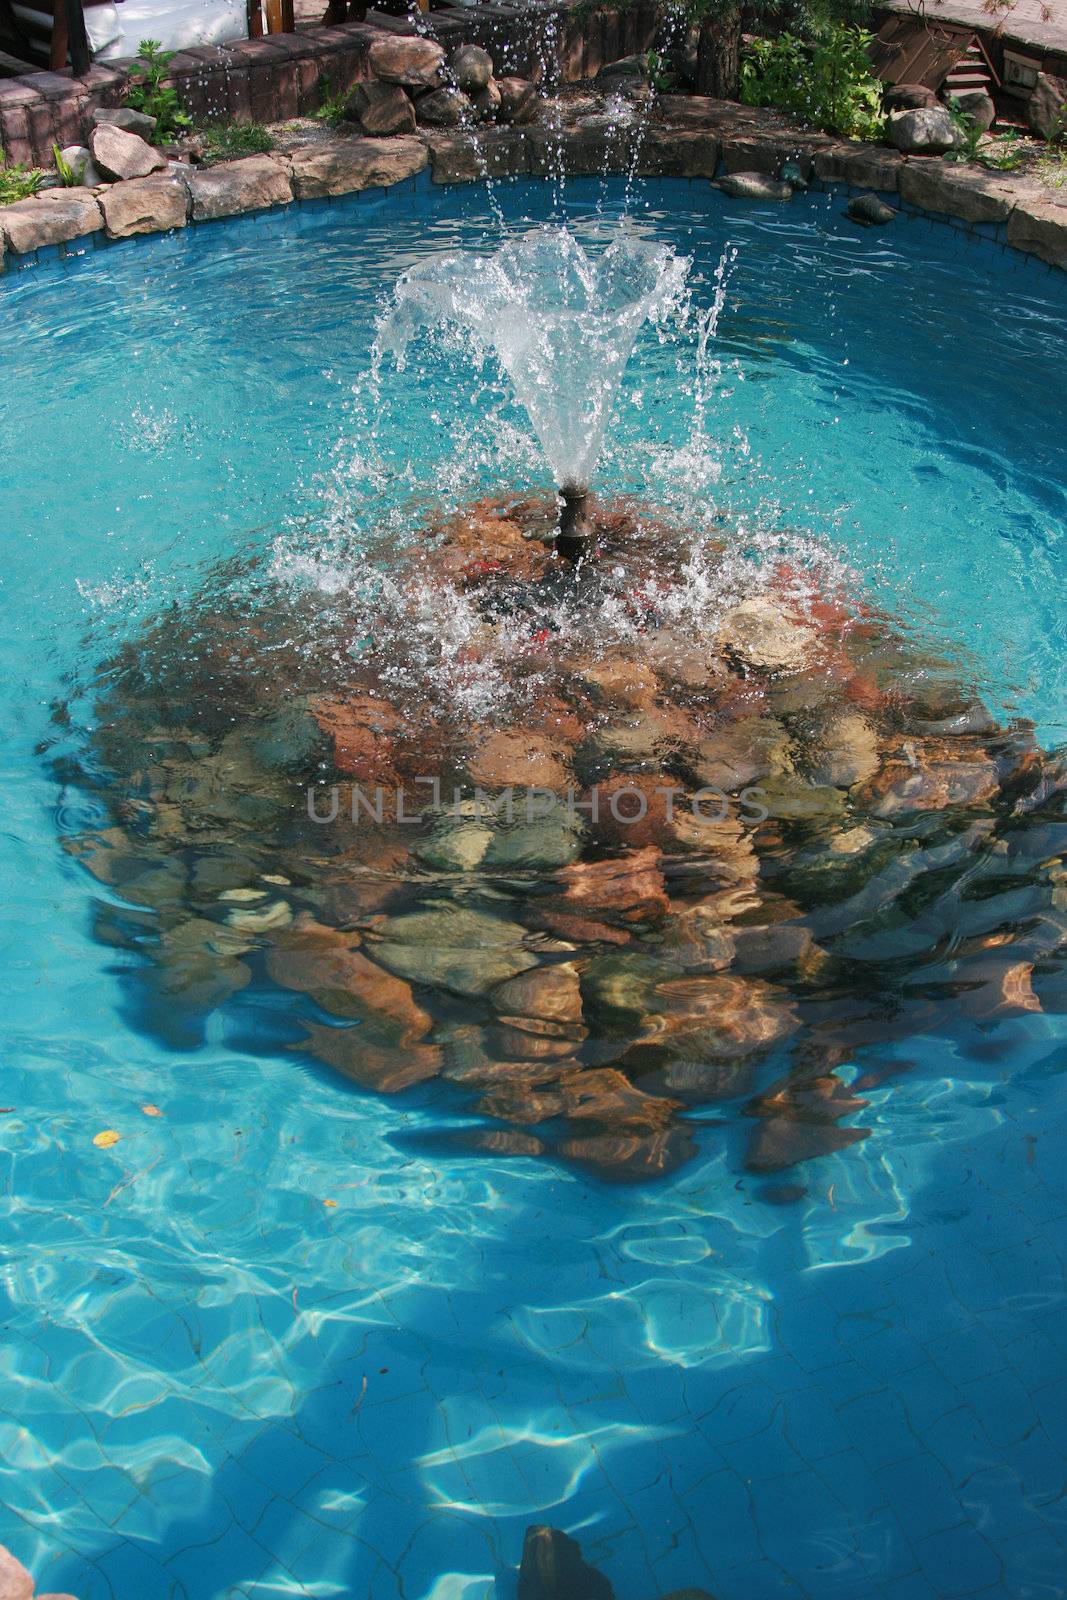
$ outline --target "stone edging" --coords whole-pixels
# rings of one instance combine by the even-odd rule
[[[788,126],[774,114],[694,96],[663,96],[658,115],[663,117],[643,131],[602,126],[483,127],[478,134],[431,132],[380,139],[355,135],[298,144],[285,153],[252,156],[204,169],[173,163],[166,172],[88,190],[54,189],[0,209],[0,264],[5,251],[24,259],[12,265],[35,265],[37,250],[83,241],[98,233],[115,240],[309,200],[392,186],[429,168],[435,184],[473,183],[489,177],[548,177],[560,169],[573,176],[625,174],[635,162],[637,176],[704,179],[745,171],[777,175],[788,161],[807,182],[896,195],[906,208],[998,239],[1026,254],[1067,272],[1067,193],[1044,190],[1022,178],[930,158],[906,157],[883,147],[832,138]]]

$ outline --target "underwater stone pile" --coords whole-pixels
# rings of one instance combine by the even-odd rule
[[[208,1012],[264,990],[290,992],[290,1043],[367,1091],[391,1095],[451,1084],[440,1144],[575,1163],[616,1179],[644,1179],[678,1168],[727,1118],[748,1129],[745,1166],[770,1175],[864,1139],[864,1092],[908,1068],[904,1058],[851,1067],[857,1053],[939,1028],[950,1015],[985,1021],[1063,1002],[1058,953],[1067,935],[1067,765],[1041,752],[1027,723],[997,724],[957,670],[845,595],[817,594],[782,566],[751,592],[693,606],[692,553],[676,531],[624,505],[596,507],[597,552],[574,576],[551,554],[552,503],[487,501],[423,527],[385,580],[328,609],[237,573],[150,629],[109,664],[92,734],[56,761],[65,779],[92,793],[107,822],[69,841],[70,850],[125,903],[97,908],[96,934],[142,958],[132,981],[146,1024],[193,1046]]]

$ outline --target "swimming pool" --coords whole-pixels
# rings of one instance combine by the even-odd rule
[[[357,1092],[285,1048],[284,997],[253,983],[184,1040],[130,1001],[136,954],[101,937],[100,906],[122,907],[61,845],[100,820],[91,792],[54,759],[92,728],[99,667],[148,619],[165,618],[228,562],[266,561],[280,584],[343,575],[366,533],[438,498],[459,503],[500,483],[549,484],[514,404],[491,373],[443,368],[438,354],[367,381],[376,307],[398,273],[436,247],[482,244],[495,230],[483,194],[415,188],[58,260],[4,281],[4,692],[6,696],[3,1143],[5,1167],[3,1538],[46,1588],[81,1597],[365,1594],[443,1600],[505,1594],[528,1522],[564,1525],[627,1600],[697,1583],[723,1599],[1061,1595],[1064,1539],[1063,1025],[1053,1008],[984,1021],[950,1012],[927,1034],[856,1051],[856,1076],[907,1055],[909,1072],[867,1092],[866,1141],[815,1162],[789,1204],[743,1167],[741,1122],[704,1119],[696,1158],[660,1183],[622,1189],[581,1171],[419,1145],[441,1114],[432,1087],[387,1100]],[[730,205],[704,186],[663,182],[642,192],[634,225],[694,256],[694,295],[709,301],[720,267],[727,289],[695,443],[684,347],[645,339],[628,373],[597,481],[738,529],[758,552],[781,533],[973,670],[991,707],[1033,719],[1046,746],[1063,742],[1066,288],[1062,277],[922,220],[859,234],[825,193],[776,209]],[[594,234],[622,203],[622,186],[570,183],[565,192],[577,224]],[[522,184],[500,191],[509,220],[542,220],[542,191]]]

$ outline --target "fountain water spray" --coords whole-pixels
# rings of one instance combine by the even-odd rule
[[[599,455],[611,406],[641,326],[665,320],[682,302],[690,261],[665,246],[649,243],[624,222],[604,250],[590,255],[566,227],[545,225],[507,242],[491,257],[453,251],[404,272],[396,286],[393,303],[378,325],[377,349],[402,360],[408,344],[421,328],[439,329],[448,337],[474,341],[477,353],[495,355],[527,413],[560,489],[561,513],[556,546],[561,557],[574,561],[588,548],[592,532],[584,514],[588,486]]]

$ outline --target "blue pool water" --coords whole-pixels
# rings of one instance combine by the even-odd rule
[[[515,409],[491,373],[459,373],[433,354],[369,392],[366,366],[380,297],[427,250],[495,238],[483,195],[417,188],[48,263],[0,282],[2,408],[4,917],[2,922],[3,1378],[0,1397],[0,1537],[49,1589],[85,1599],[296,1595],[469,1600],[507,1597],[528,1522],[567,1527],[627,1600],[698,1584],[722,1600],[1045,1600],[1067,1593],[1067,1314],[1064,1280],[1067,1031],[1059,1015],[1031,1011],[984,1023],[948,1015],[930,1036],[879,1048],[879,1064],[906,1050],[913,1069],[868,1097],[866,1142],[811,1164],[800,1201],[781,1206],[742,1167],[743,1131],[708,1121],[696,1160],[664,1182],[625,1189],[536,1162],[413,1153],[433,1098],[365,1096],[281,1049],[263,993],[212,1014],[203,1046],[185,1051],[141,1027],[123,982],[133,958],[91,937],[92,880],[60,843],[94,818],[40,758],[56,702],[87,697],[99,661],[228,557],[264,554],[287,574],[325,546],[343,564],[371,525],[434,498],[547,480]],[[828,194],[769,210],[725,202],[705,185],[661,184],[642,194],[635,223],[694,257],[694,296],[707,301],[725,251],[728,278],[702,437],[694,446],[687,346],[646,339],[631,365],[599,479],[741,526],[753,542],[782,527],[975,672],[990,703],[1034,718],[1046,745],[1064,741],[1067,279],[922,220],[857,233]],[[589,232],[622,202],[615,188],[570,184],[567,203]],[[508,217],[542,219],[539,190],[503,190]]]

